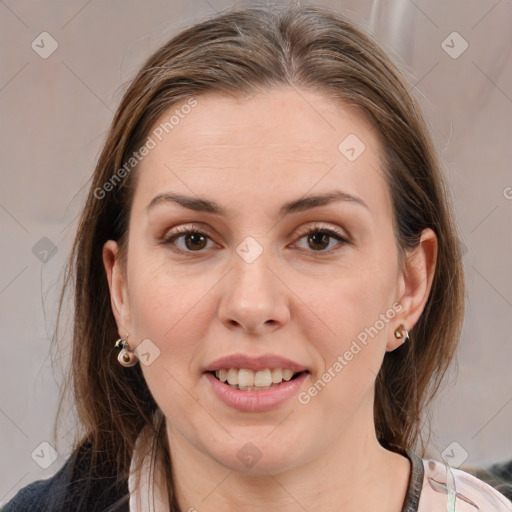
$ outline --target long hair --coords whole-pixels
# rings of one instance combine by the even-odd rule
[[[173,37],[146,61],[123,96],[98,159],[69,260],[60,306],[65,288],[72,285],[74,297],[73,345],[71,378],[77,415],[83,428],[77,446],[86,439],[92,444],[91,472],[104,463],[119,480],[127,478],[131,457],[137,437],[145,425],[151,425],[156,406],[138,365],[127,371],[118,364],[113,344],[118,334],[110,303],[108,284],[102,260],[102,244],[111,239],[119,242],[121,258],[125,257],[131,203],[137,180],[137,167],[126,173],[119,172],[145,142],[156,120],[171,107],[206,93],[227,94],[240,97],[281,86],[323,93],[327,98],[350,105],[370,122],[383,147],[384,174],[392,198],[395,239],[401,256],[418,245],[422,229],[431,228],[438,238],[438,254],[434,278],[426,307],[410,333],[411,341],[385,356],[375,384],[374,422],[380,444],[399,450],[412,449],[421,438],[423,416],[453,358],[461,332],[464,307],[464,279],[460,247],[450,197],[426,121],[406,79],[373,38],[337,12],[314,6],[289,6],[277,11],[257,7],[228,11],[197,23]],[[169,497],[176,508],[166,436],[160,434],[160,450],[166,461]],[[122,180],[107,190],[105,184],[122,175]]]

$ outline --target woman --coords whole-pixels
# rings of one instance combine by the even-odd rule
[[[426,124],[404,78],[375,42],[338,14],[315,7],[290,7],[276,13],[254,8],[224,13],[184,31],[159,49],[143,66],[121,101],[97,165],[72,252],[68,281],[75,280],[73,379],[76,405],[84,430],[73,455],[54,478],[27,486],[4,508],[8,511],[38,510],[321,511],[365,511],[512,510],[506,498],[476,478],[440,463],[420,459],[420,421],[455,353],[463,318],[464,284],[460,251],[451,207]]]

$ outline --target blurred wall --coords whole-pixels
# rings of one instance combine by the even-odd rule
[[[6,0],[0,3],[0,142],[0,256],[0,433],[0,503],[5,502],[21,487],[38,478],[50,477],[67,457],[74,426],[54,443],[52,431],[61,381],[60,365],[66,365],[67,353],[65,346],[55,367],[51,365],[50,342],[55,325],[55,312],[64,263],[68,255],[84,194],[108,126],[126,84],[143,60],[174,33],[198,20],[234,4],[222,0],[186,1],[22,1]],[[438,460],[447,451],[461,463],[482,464],[512,458],[512,341],[509,324],[512,314],[512,274],[509,267],[512,248],[512,58],[512,2],[505,0],[422,1],[418,0],[365,1],[360,0],[309,2],[348,11],[359,23],[369,28],[406,71],[429,119],[446,167],[461,230],[468,287],[467,312],[458,358],[459,370],[436,402],[432,412],[434,431],[428,454]]]

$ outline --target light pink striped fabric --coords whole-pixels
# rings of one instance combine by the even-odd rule
[[[452,468],[443,463],[430,460],[423,460],[424,472],[423,484],[419,501],[418,512],[512,512],[512,503],[504,496],[486,483],[473,476],[461,470]]]

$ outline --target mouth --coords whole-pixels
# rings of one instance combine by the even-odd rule
[[[263,391],[280,387],[286,383],[300,378],[302,375],[309,374],[309,370],[299,371],[294,371],[288,368],[267,368],[256,371],[245,368],[225,368],[219,370],[206,372],[213,376],[216,380],[235,390],[252,392]]]

